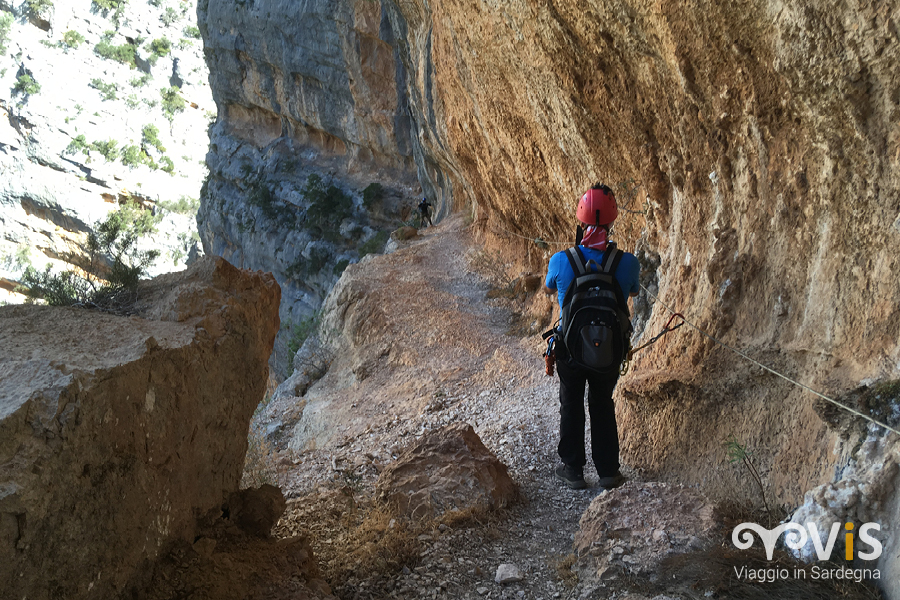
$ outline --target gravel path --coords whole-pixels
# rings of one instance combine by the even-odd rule
[[[380,404],[367,410],[362,436],[354,426],[325,446],[300,453],[285,452],[286,438],[279,441],[280,482],[288,497],[303,499],[290,505],[299,508],[352,483],[353,493],[363,504],[371,495],[379,467],[396,456],[402,447],[426,431],[458,420],[471,424],[489,449],[504,463],[521,490],[521,501],[483,526],[440,529],[418,536],[419,557],[377,585],[351,576],[337,591],[342,598],[366,597],[535,598],[573,598],[572,577],[566,568],[579,518],[594,497],[602,491],[587,472],[588,490],[571,491],[553,478],[558,425],[557,379],[544,375],[540,336],[521,338],[505,334],[515,317],[516,300],[486,298],[493,273],[476,270],[485,263],[457,218],[424,232],[424,236],[398,252],[367,262],[366,279],[388,287],[400,280],[399,290],[430,298],[427,302],[402,301],[402,314],[396,315],[388,327],[394,339],[403,338],[417,351],[417,362],[401,373],[392,368],[390,384],[375,390],[361,389],[379,385],[375,375],[356,385],[355,395],[341,389],[344,404],[368,395],[378,395]],[[461,346],[476,342],[483,360],[447,360],[453,348],[439,340],[452,333],[440,329],[463,323]],[[525,576],[521,582],[502,585],[493,582],[499,564],[513,563]],[[292,404],[284,401],[271,404],[258,420],[261,427],[285,418]],[[328,528],[318,534],[308,527],[316,554],[329,555],[327,540],[334,544],[336,529]],[[339,385],[325,377],[311,395],[338,394]],[[396,417],[410,407],[419,409],[411,418]],[[438,263],[421,260],[422,256],[442,258]],[[452,376],[446,377],[448,362],[453,363]],[[407,289],[410,281],[426,288]],[[299,522],[287,532],[304,526]]]

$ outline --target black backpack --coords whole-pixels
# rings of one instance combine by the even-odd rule
[[[561,340],[568,352],[570,364],[604,375],[616,376],[630,349],[630,339],[633,331],[626,300],[614,274],[624,253],[610,242],[599,265],[594,260],[586,261],[579,247],[567,249],[566,254],[575,276],[565,294],[561,310],[560,331]]]

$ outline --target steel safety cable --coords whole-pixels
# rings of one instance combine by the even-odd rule
[[[704,336],[748,361],[773,374],[789,382],[842,409],[900,436],[900,430],[881,422],[870,416],[843,404],[788,376],[777,371],[711,335],[685,317],[681,316],[685,323]],[[651,297],[671,313],[680,315],[642,284],[641,288]]]

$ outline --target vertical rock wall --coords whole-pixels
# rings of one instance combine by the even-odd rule
[[[775,2],[568,0],[550,3],[449,0],[437,3],[348,1],[293,3],[259,0],[242,4],[212,1],[200,8],[216,97],[228,128],[260,147],[284,136],[297,141],[310,161],[352,173],[373,169],[415,170],[426,189],[444,189],[442,210],[468,203],[475,207],[479,231],[534,263],[543,263],[550,253],[508,233],[554,241],[570,239],[577,195],[598,179],[619,189],[624,212],[614,232],[620,243],[658,267],[646,279],[651,289],[706,332],[831,395],[843,392],[866,380],[900,376],[900,289],[896,276],[900,251],[900,91],[899,9],[888,4]],[[687,327],[641,355],[620,387],[624,458],[639,468],[736,493],[748,490],[742,475],[725,462],[722,443],[731,432],[752,449],[778,503],[796,502],[807,489],[838,474],[851,458],[853,443],[832,452],[837,436],[826,427],[809,395],[756,369]],[[669,314],[656,304],[645,332],[660,328]]]

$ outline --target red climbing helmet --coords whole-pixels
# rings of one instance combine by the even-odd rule
[[[595,183],[581,198],[577,207],[576,216],[581,222],[587,225],[608,225],[616,219],[618,212],[616,201],[612,189],[605,185]]]

